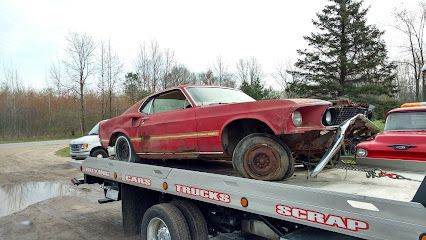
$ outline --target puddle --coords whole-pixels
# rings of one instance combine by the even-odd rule
[[[63,183],[51,182],[30,182],[17,185],[5,185],[0,187],[0,217],[5,216],[19,211],[31,205],[54,197],[76,195],[76,190],[71,185]]]

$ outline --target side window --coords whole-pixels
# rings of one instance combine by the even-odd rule
[[[152,112],[152,103],[154,98],[151,98],[143,107],[141,110],[142,113],[149,114]]]
[[[152,104],[152,108],[151,113],[157,113],[169,111],[178,110],[187,108],[191,106],[181,91],[177,90],[176,90],[159,95],[155,98]]]

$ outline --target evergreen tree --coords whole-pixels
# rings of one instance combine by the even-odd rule
[[[369,8],[362,9],[362,1],[352,0],[330,0],[330,4],[317,14],[317,19],[312,21],[318,31],[304,37],[308,43],[309,49],[297,50],[300,56],[295,65],[299,69],[291,73],[296,80],[290,84],[289,89],[301,96],[317,97],[325,99],[344,97],[348,97],[356,100],[361,98],[361,94],[372,95],[385,95],[392,96],[396,90],[392,82],[395,77],[393,71],[395,66],[388,61],[386,45],[381,38],[384,32],[379,30],[376,26],[367,24],[366,16]]]
[[[262,83],[261,85],[260,79],[256,78],[258,79],[253,79],[250,84],[248,81],[243,81],[240,87],[241,92],[242,91],[253,98],[257,100],[268,99],[277,99],[279,98],[279,94],[275,92],[272,88],[266,88]]]

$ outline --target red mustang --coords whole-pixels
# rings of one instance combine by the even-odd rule
[[[179,86],[147,97],[135,104],[121,115],[103,122],[100,128],[100,137],[104,147],[114,147],[117,159],[121,161],[127,161],[134,162],[140,159],[232,159],[234,168],[245,177],[266,180],[277,180],[287,178],[293,174],[295,161],[317,163],[331,144],[335,135],[335,128],[324,126],[332,123],[332,117],[327,108],[332,104],[326,101],[310,99],[268,100],[256,101],[239,90],[221,87],[201,86]]]
[[[422,171],[426,170],[426,103],[417,103],[415,104],[405,104],[400,108],[394,109],[388,112],[384,132],[377,135],[374,139],[358,144],[356,152],[357,162],[366,164],[379,166],[392,167]]]

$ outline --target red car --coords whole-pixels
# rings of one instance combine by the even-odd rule
[[[357,145],[356,156],[358,163],[378,166],[382,167],[385,166],[422,171],[426,170],[426,103],[418,103],[414,104],[405,104],[400,108],[394,109],[388,112],[386,120],[384,132],[379,134],[374,138]]]
[[[147,97],[135,104],[121,115],[103,122],[100,128],[100,137],[104,147],[114,147],[117,160],[133,162],[146,159],[232,159],[234,168],[245,177],[266,180],[275,180],[287,178],[293,174],[295,161],[317,163],[332,142],[335,135],[335,128],[323,126],[332,123],[332,117],[327,108],[332,104],[326,101],[310,99],[268,100],[256,101],[241,91],[229,88],[205,86],[180,86]]]

